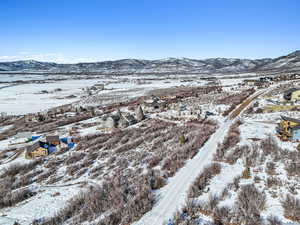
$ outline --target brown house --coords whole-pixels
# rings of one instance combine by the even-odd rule
[[[28,147],[27,146],[26,152],[26,156],[30,158],[34,158],[43,156],[47,156],[48,154],[48,149],[47,149],[43,147],[43,143],[42,143],[39,141],[37,142],[32,145]]]
[[[54,146],[59,145],[60,145],[60,140],[58,135],[54,136],[46,136],[46,142],[50,145],[56,145]]]

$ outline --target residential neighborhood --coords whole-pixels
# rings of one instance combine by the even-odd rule
[[[0,225],[300,225],[300,1],[253,0],[249,1],[225,0],[198,1],[194,0],[146,1],[53,0],[49,1],[28,0],[24,1],[11,0],[0,3]]]

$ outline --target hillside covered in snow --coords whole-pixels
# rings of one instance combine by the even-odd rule
[[[201,60],[184,58],[170,58],[158,60],[125,59],[113,61],[108,61],[89,63],[63,64],[44,62],[40,62],[31,60],[10,62],[0,62],[0,72],[18,71],[19,72],[38,72],[61,73],[71,73],[69,72],[84,73],[93,72],[107,74],[134,74],[157,73],[180,73],[201,74],[224,73],[238,73],[251,72],[274,71],[300,71],[300,51],[296,51],[288,55],[277,58],[271,59],[270,58],[253,60],[249,59],[223,58],[214,58]]]

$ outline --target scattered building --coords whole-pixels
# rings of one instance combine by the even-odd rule
[[[248,79],[244,80],[244,84],[251,86],[255,86],[259,88],[268,87],[270,84],[270,78],[266,77],[262,77],[258,79]]]
[[[60,145],[60,140],[58,135],[54,135],[56,136],[46,136],[46,142],[50,145],[54,145],[57,146],[55,145]]]
[[[130,125],[136,124],[138,122],[136,118],[132,115],[128,113],[129,114],[125,114],[124,117],[125,119],[128,123]]]
[[[26,152],[26,157],[33,158],[35,158],[43,156],[47,156],[49,154],[48,149],[46,143],[39,141],[37,142],[36,142],[30,146],[27,147]]]
[[[294,102],[300,100],[300,89],[298,88],[292,88],[288,89],[288,90],[284,92],[284,94],[283,98],[288,101],[292,101]]]
[[[273,81],[273,78],[269,76],[264,76],[266,77],[261,77],[258,79],[262,82],[269,82]]]
[[[276,129],[277,133],[281,140],[286,141],[300,141],[300,120],[288,117],[282,116],[282,120],[279,124]]]
[[[143,110],[141,106],[139,106],[136,110],[135,115],[136,113],[136,118],[139,123],[141,121],[145,118]]]
[[[100,130],[106,129],[121,128],[125,128],[136,123],[142,121],[145,117],[142,108],[139,106],[136,110],[136,117],[133,115],[127,112],[121,112],[119,109],[116,114],[106,115],[105,114],[102,118],[102,127],[99,127]]]
[[[117,112],[119,118],[118,125],[119,127],[124,128],[128,127],[129,126],[129,122],[128,121],[125,117],[125,115],[124,117],[120,110],[118,110],[118,114]]]
[[[118,125],[119,117],[116,115],[111,115],[103,118],[104,126],[108,128],[116,128]]]
[[[159,98],[156,96],[151,96],[151,98],[149,99],[144,100],[143,105],[148,108],[152,110],[154,110],[158,109],[162,110],[166,107],[167,103],[160,98]]]
[[[254,79],[247,79],[243,81],[244,83],[250,86],[254,86],[255,84],[258,80]]]
[[[46,136],[46,138],[42,138],[40,139],[41,136],[37,136],[35,137],[39,137],[34,139],[32,136],[32,140],[36,142],[30,145],[26,148],[26,157],[29,158],[34,158],[44,156],[46,156],[52,153],[57,151],[61,147],[61,143],[62,143],[67,146],[68,146],[69,149],[74,147],[75,145],[73,138],[66,137],[60,139],[58,135],[54,136]]]

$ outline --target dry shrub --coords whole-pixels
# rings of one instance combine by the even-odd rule
[[[37,180],[33,178],[35,177],[41,173],[42,173],[42,170],[33,170],[33,171],[28,173],[25,175],[20,176],[17,178],[13,180],[15,180],[11,187],[13,190],[17,189],[21,187],[28,186],[30,184],[31,184]]]
[[[234,216],[233,216],[230,208],[225,206],[223,207],[218,207],[214,208],[213,215],[212,214],[213,221],[215,225],[230,224],[231,224],[232,220]]]
[[[282,150],[278,145],[274,137],[270,136],[269,137],[261,141],[260,146],[265,156],[266,154],[266,156],[270,155],[274,157],[277,157],[278,153],[279,155]]]
[[[281,204],[284,209],[284,216],[288,219],[292,220],[293,221],[300,222],[300,200],[289,194],[287,194],[286,197],[281,200]]]
[[[55,123],[56,127],[64,126],[67,125],[80,122],[81,121],[86,120],[91,118],[93,117],[89,114],[82,114],[81,112],[81,114],[68,118],[62,118],[56,121]]]
[[[256,221],[260,221],[260,212],[265,209],[266,205],[266,197],[265,193],[259,191],[253,184],[249,184],[249,185],[242,186],[240,191],[238,194],[236,205],[237,207],[237,213],[240,218],[243,222],[244,219],[246,225],[247,224],[255,224]]]
[[[243,149],[244,153],[244,163],[246,167],[254,167],[258,165],[258,159],[260,155],[260,151],[257,145],[252,145],[251,148],[245,148]]]
[[[250,150],[249,146],[245,145],[241,146],[238,146],[233,149],[226,157],[225,162],[226,162],[232,165],[236,163],[238,159],[240,159],[243,155],[244,153],[249,151]]]
[[[84,167],[85,166],[81,163],[76,163],[78,164],[73,164],[67,167],[66,170],[67,174],[71,176],[75,175],[80,169]]]
[[[285,168],[289,176],[299,176],[300,174],[300,164],[296,162],[290,161],[292,162],[286,162]]]
[[[152,168],[158,165],[162,159],[161,157],[155,155],[153,156],[149,159],[148,159],[146,163],[148,164],[148,168]]]
[[[0,195],[0,209],[5,207],[9,207],[13,206],[18,203],[23,201],[35,195],[36,193],[27,188],[24,188],[24,189],[13,191],[14,192],[8,191],[5,193],[2,192]]]
[[[220,174],[221,170],[221,165],[217,163],[213,163],[209,166],[204,168],[202,173],[197,177],[195,182],[192,185],[189,190],[189,197],[194,198],[192,197],[197,197],[203,194],[205,188],[208,186],[211,179],[218,174]]]
[[[174,215],[171,221],[172,221],[174,225],[191,225],[196,224],[195,218],[196,219],[197,219],[199,215],[199,210],[203,211],[201,210],[204,208],[201,204],[197,202],[192,199],[188,199],[185,205],[182,209],[181,211],[177,211]]]
[[[282,223],[278,218],[274,216],[271,216],[267,218],[267,225],[282,225]]]
[[[232,189],[233,187],[234,191],[238,191],[238,190],[240,187],[239,183],[240,183],[241,176],[238,176],[234,178],[233,182],[228,185],[228,188],[231,189]]]
[[[46,171],[42,173],[38,176],[36,178],[36,182],[40,183],[41,182],[45,180],[52,175],[54,171],[50,170]]]
[[[68,220],[74,224],[81,224],[86,221],[92,221],[100,215],[105,213],[104,219],[100,220],[98,224],[108,224],[112,225],[129,224],[138,219],[154,205],[154,197],[150,187],[140,183],[132,184],[123,180],[121,177],[104,182],[102,186],[90,186],[86,192],[83,192],[70,200],[66,206],[53,217],[42,223],[44,225],[52,225],[61,224]]]
[[[221,200],[220,197],[214,194],[210,194],[208,200],[205,205],[205,208],[209,211],[213,212],[214,210],[215,209],[216,209],[219,202]]]
[[[53,158],[49,160],[44,166],[46,168],[48,168],[52,170],[57,170],[58,167],[59,169],[59,167],[63,162],[65,160],[57,158]]]
[[[166,182],[165,181],[165,180],[161,174],[159,170],[150,170],[144,177],[144,183],[151,187],[152,190],[155,190],[160,188],[164,186]]]
[[[168,135],[165,136],[160,143],[164,144],[162,148],[162,152],[167,152],[171,147],[171,155],[167,155],[162,165],[162,170],[165,170],[168,174],[168,176],[173,176],[177,170],[183,166],[186,160],[192,158],[196,155],[199,150],[205,143],[211,135],[211,134],[215,132],[216,124],[212,121],[207,121],[199,125],[189,124],[183,127],[176,127],[169,131]],[[184,134],[187,138],[186,144],[181,145],[178,142],[178,138],[180,134]],[[171,142],[166,141],[172,137],[173,138]]]
[[[238,144],[240,140],[240,133],[239,126],[241,125],[241,121],[239,120],[238,120],[233,124],[232,124],[229,130],[227,135],[222,143],[223,144],[218,144],[218,146],[216,152],[214,156],[214,160],[219,161],[225,160],[224,159],[225,155],[227,151],[228,150]]]
[[[63,176],[59,176],[55,174],[54,174],[52,175],[51,175],[46,183],[47,184],[53,184],[62,180],[65,176],[61,175]]]
[[[76,152],[74,153],[65,160],[65,164],[68,165],[79,162],[80,161],[84,158],[86,154],[82,152]]]
[[[25,164],[13,164],[3,169],[3,171],[0,176],[0,178],[2,178],[10,176],[12,177],[17,175],[18,174],[25,174],[32,170],[33,169],[38,165],[42,163],[43,161],[42,159],[38,159]]]
[[[122,145],[114,150],[116,151],[114,152],[118,153],[122,153],[136,148],[143,143],[143,138],[138,138],[138,139],[129,143]]]
[[[260,177],[256,175],[255,177],[254,175],[254,182],[256,183],[260,183],[261,179]]]
[[[282,186],[282,181],[280,179],[273,176],[269,177],[267,179],[267,184],[268,188],[275,188],[281,186]]]

